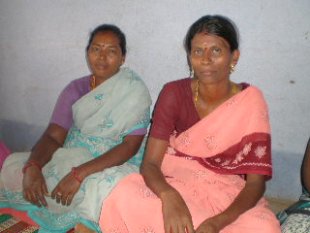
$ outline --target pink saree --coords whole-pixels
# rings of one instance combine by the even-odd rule
[[[267,179],[272,176],[270,130],[267,106],[261,93],[257,88],[251,86],[226,101],[206,117],[178,136],[172,135],[170,139],[170,144],[166,152],[162,165],[162,170],[168,183],[178,191],[185,201],[191,213],[195,229],[206,219],[220,213],[228,207],[243,188],[245,184],[244,175],[249,174],[258,174],[265,175]],[[132,174],[121,181],[114,189],[103,205],[100,220],[100,227],[104,233],[164,233],[161,201],[145,184],[140,174]],[[280,227],[275,215],[268,209],[268,204],[263,197],[255,207],[240,215],[236,221],[223,229],[220,233],[280,233]]]

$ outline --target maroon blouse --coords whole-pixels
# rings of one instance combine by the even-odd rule
[[[179,80],[170,82],[165,85],[161,91],[155,106],[152,119],[152,123],[150,132],[150,136],[156,138],[168,141],[170,136],[175,130],[178,134],[186,130],[192,126],[200,120],[199,116],[196,110],[192,99],[191,80],[190,78],[187,78]]]
[[[200,118],[194,104],[192,97],[191,82],[191,78],[184,78],[184,79],[173,81],[166,84],[161,91],[155,106],[152,119],[152,123],[149,135],[152,137],[168,141],[171,134],[175,131],[178,135],[192,126],[200,120]],[[243,91],[250,84],[245,83],[241,83]]]

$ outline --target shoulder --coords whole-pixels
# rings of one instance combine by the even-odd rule
[[[84,94],[88,92],[89,90],[89,85],[90,75],[88,75],[83,77],[82,77],[71,81],[64,89],[64,91],[67,91],[80,93],[84,93]]]
[[[117,75],[121,77],[120,81],[125,85],[131,86],[137,90],[137,89],[146,90],[148,91],[148,89],[145,83],[138,73],[135,72],[135,71],[128,67],[122,67]]]
[[[129,82],[130,84],[137,83],[144,83],[142,79],[138,73],[132,69],[128,67],[122,67],[117,74],[115,74],[116,77],[120,77],[119,81]]]
[[[262,90],[258,87],[254,85],[246,84],[248,85],[245,89],[245,90],[248,94],[249,95],[253,97],[262,98],[264,98],[264,95]]]
[[[71,105],[80,98],[86,94],[90,91],[89,82],[89,80],[90,76],[84,76],[86,77],[79,78],[72,81],[63,89],[58,99],[58,102],[62,103],[66,103],[70,105]]]
[[[187,97],[188,95],[191,99],[191,90],[190,86],[191,80],[190,78],[184,78],[186,79],[182,79],[169,82],[165,84],[160,92],[158,99],[161,102],[169,103],[169,105],[176,105],[180,107],[180,101],[184,101]]]
[[[166,83],[163,87],[161,92],[166,93],[164,92],[168,92],[171,94],[184,94],[190,91],[191,78],[185,78],[183,79],[177,80]]]
[[[243,96],[243,98],[247,103],[248,104],[252,106],[255,106],[256,109],[268,109],[268,105],[263,93],[263,91],[258,87],[254,85],[249,85],[248,87],[241,92]]]
[[[172,81],[165,84],[164,87],[165,88],[174,88],[178,89],[181,88],[185,88],[189,86],[191,82],[191,79],[189,78],[182,78],[184,79],[176,80]]]

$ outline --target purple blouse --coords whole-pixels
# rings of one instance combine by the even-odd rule
[[[75,102],[90,91],[90,75],[71,81],[63,90],[58,98],[58,99],[54,108],[50,122],[58,125],[68,130],[73,124],[73,118],[72,107]],[[145,127],[134,131],[129,134],[131,135],[145,135],[147,131]]]

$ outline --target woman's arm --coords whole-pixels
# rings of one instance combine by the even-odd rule
[[[41,137],[33,148],[31,154],[29,158],[29,161],[33,160],[35,161],[42,167],[47,163],[49,162],[52,157],[53,153],[60,147],[62,147],[66,138],[68,131],[62,127],[56,124],[52,123],[50,124],[49,124],[47,128]]]
[[[140,147],[144,137],[144,135],[129,135],[124,138],[123,142],[113,148],[102,155],[81,165],[77,168],[77,172],[82,180],[83,179],[92,174],[98,172],[102,171],[107,168],[120,165],[127,161],[137,153]]]
[[[46,206],[47,204],[44,196],[47,195],[48,192],[44,178],[40,168],[41,168],[51,159],[53,154],[58,148],[62,146],[64,142],[68,131],[62,127],[55,124],[50,124],[45,131],[37,143],[33,148],[27,163],[24,168],[23,185],[23,190],[24,198],[30,202],[38,206],[42,205]]]
[[[75,168],[74,172],[69,172],[57,185],[54,189],[51,194],[52,198],[56,199],[57,202],[63,205],[70,205],[74,196],[79,189],[81,182],[88,176],[94,173],[102,171],[107,168],[120,165],[127,161],[138,152],[144,137],[144,135],[129,135],[124,138],[123,142],[113,148],[102,155],[79,166]]]
[[[165,230],[166,233],[184,232],[185,228],[187,229],[187,233],[193,233],[194,231],[191,216],[186,204],[180,194],[171,186],[167,183],[163,174],[161,170],[161,166],[166,150],[168,146],[168,142],[166,141],[150,137],[147,144],[145,157],[141,167],[141,173],[148,187],[161,199],[162,205],[163,214]]]
[[[154,138],[150,137],[148,140],[146,150],[145,157],[141,166],[141,174],[143,177],[147,186],[160,198],[163,193],[172,189],[172,187],[167,183],[161,170],[161,166],[166,150],[168,146],[168,142],[167,141]]]
[[[248,173],[245,186],[229,207],[224,211],[218,215],[206,220],[200,225],[196,231],[196,233],[208,232],[217,233],[226,226],[230,224],[238,218],[242,214],[256,205],[256,204],[263,195],[265,191],[265,178],[263,175],[249,174]]]

